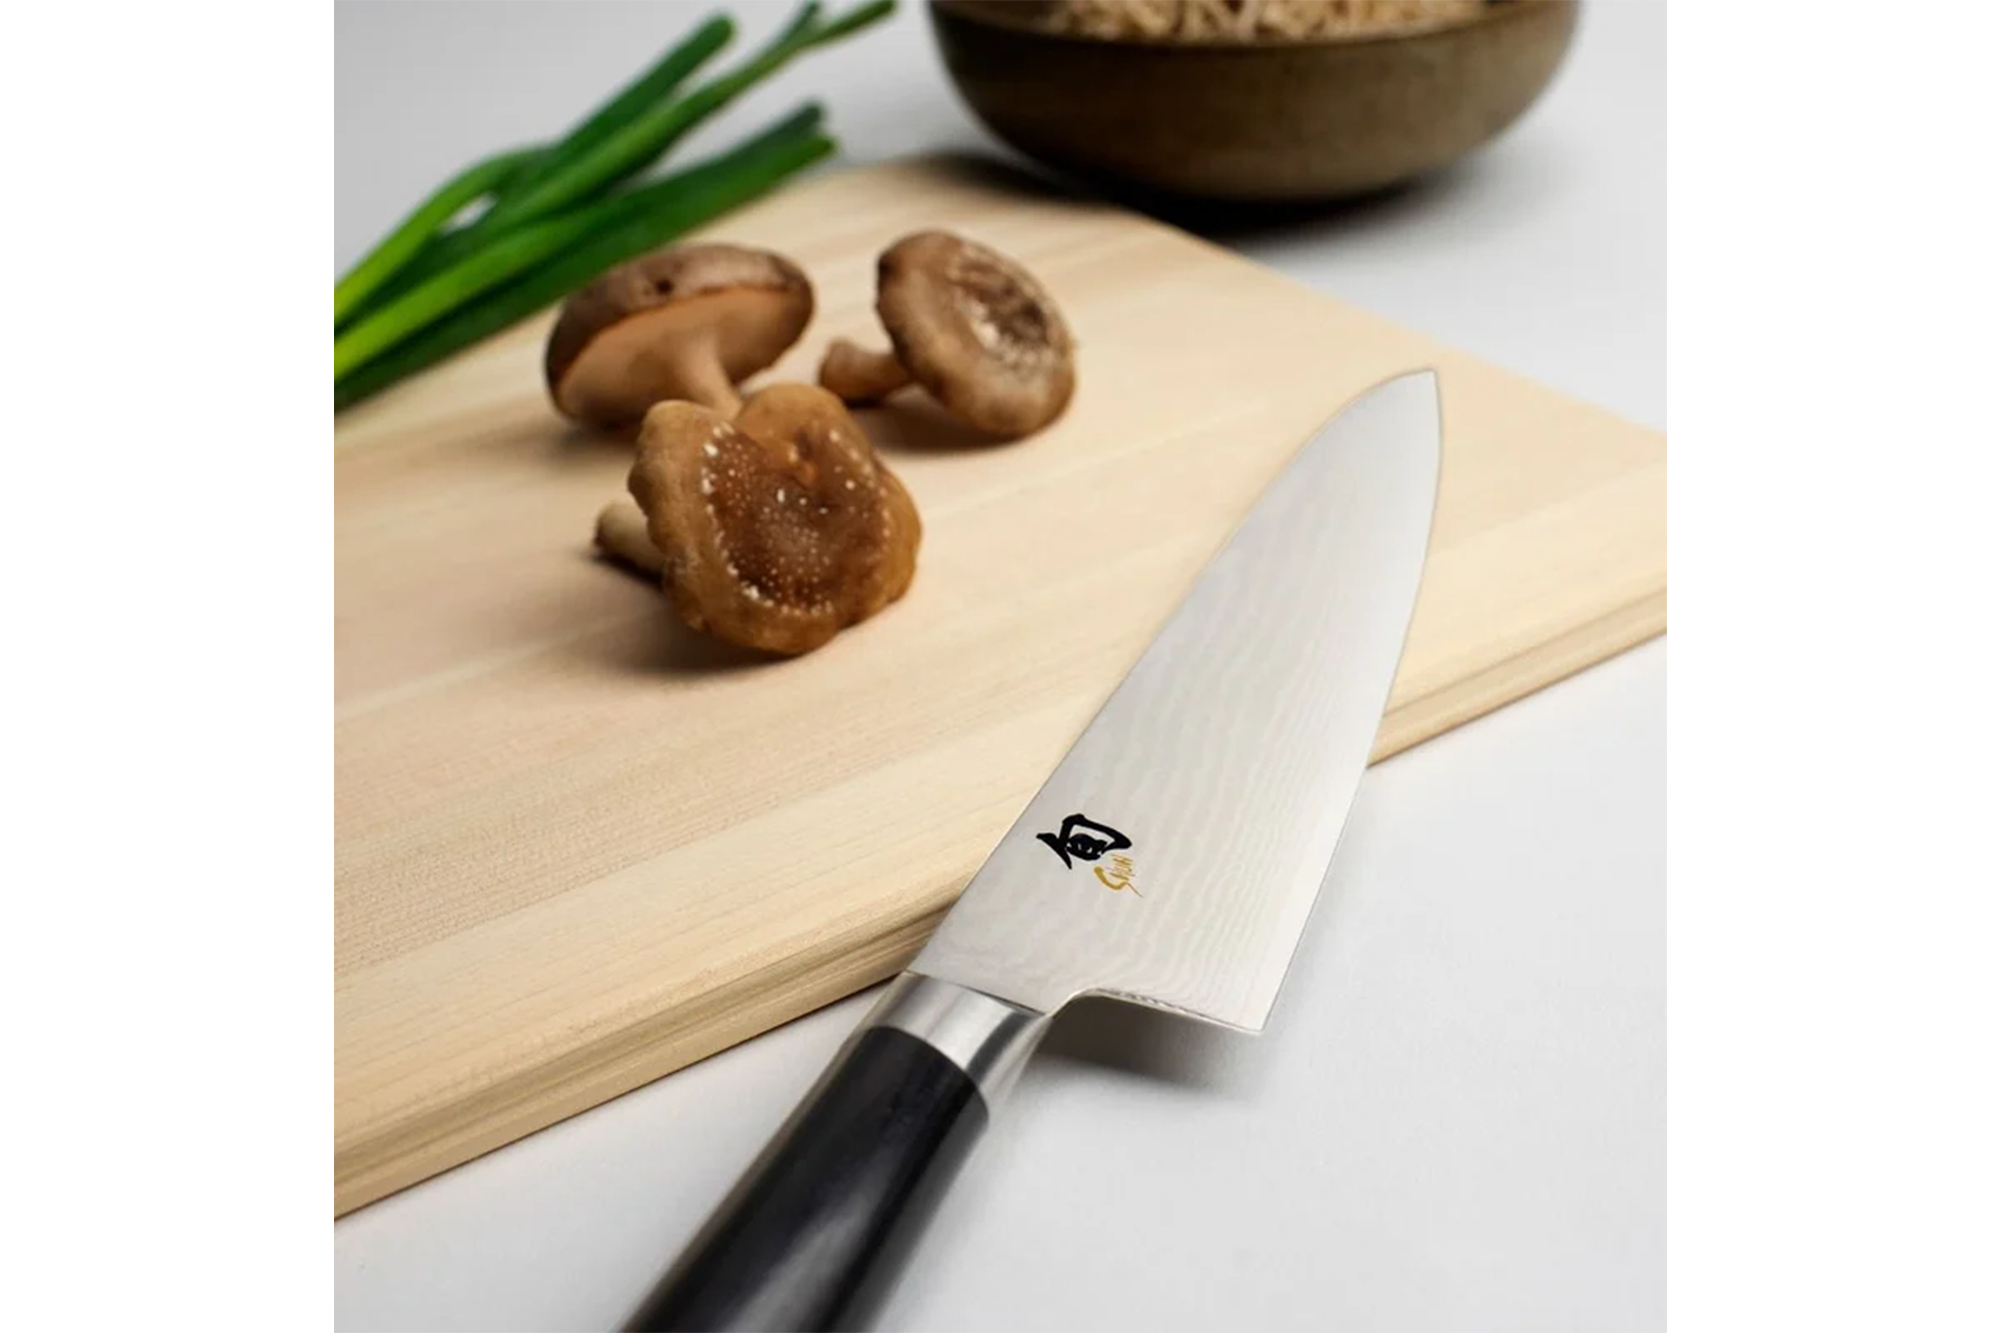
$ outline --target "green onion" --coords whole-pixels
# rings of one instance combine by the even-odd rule
[[[553,168],[585,154],[632,119],[670,96],[694,71],[730,41],[735,26],[727,16],[715,14],[668,51],[650,69],[602,105],[553,146],[526,148],[482,160],[439,189],[354,267],[335,287],[336,330],[362,312],[363,303],[393,278],[402,278],[383,294],[388,298],[415,285],[412,279],[442,270],[475,248],[465,243],[471,226],[440,236],[443,229],[464,208],[490,193],[499,198],[533,183]]]
[[[438,189],[336,284],[334,307],[336,327],[367,297],[407,264],[439,230],[468,205],[495,190],[523,167],[531,167],[546,151],[540,148],[524,148],[486,158],[470,167]]]
[[[554,169],[596,147],[628,122],[672,94],[682,82],[733,38],[736,28],[729,16],[718,14],[708,18],[657,62],[654,67],[596,110],[558,142],[545,163],[508,189],[524,188]]]
[[[619,198],[509,231],[451,267],[432,276],[383,307],[374,310],[348,330],[337,334],[334,351],[336,380],[463,303],[535,265],[605,224],[605,213],[624,214],[630,201]]]
[[[812,103],[737,148],[603,204],[602,226],[504,285],[486,291],[336,381],[336,410],[352,405],[546,307],[609,268],[644,253],[765,192],[785,178],[834,152],[834,142],[818,131],[822,109]]]
[[[879,20],[894,10],[894,0],[876,0],[828,24],[818,25],[818,4],[810,2],[766,47],[741,68],[696,89],[685,97],[656,107],[609,134],[583,155],[549,167],[533,182],[511,191],[472,227],[488,233],[559,210],[616,184],[643,169],[692,129],[799,54]]]
[[[653,184],[623,189],[689,132],[799,54],[875,23],[893,11],[895,0],[873,0],[826,21],[816,0],[809,0],[765,46],[739,67],[680,97],[678,86],[730,39],[734,26],[725,16],[713,16],[557,143],[481,162],[437,192],[336,286],[336,408],[359,400],[539,309],[603,272],[757,195],[831,151],[833,142],[818,132],[819,108],[810,107],[737,149]],[[447,231],[452,217],[482,198],[489,203],[471,222]]]

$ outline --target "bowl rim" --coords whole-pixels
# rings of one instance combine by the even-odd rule
[[[1112,38],[1068,32],[1049,31],[1012,23],[996,22],[961,7],[962,0],[930,0],[927,7],[934,16],[941,14],[975,27],[1061,45],[1107,49],[1134,48],[1205,55],[1220,53],[1249,53],[1282,50],[1344,49],[1428,39],[1519,20],[1515,17],[1540,10],[1557,11],[1576,8],[1581,0],[1487,0],[1478,16],[1414,29],[1295,39],[1276,37],[1224,42],[1200,42],[1150,37]]]

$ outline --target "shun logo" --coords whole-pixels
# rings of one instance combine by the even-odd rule
[[[1038,840],[1049,846],[1068,868],[1077,861],[1098,862],[1109,854],[1108,863],[1093,866],[1093,876],[1105,887],[1114,891],[1130,891],[1139,896],[1133,884],[1134,868],[1132,857],[1117,854],[1132,846],[1131,840],[1121,832],[1079,813],[1067,816],[1058,832],[1037,834]]]

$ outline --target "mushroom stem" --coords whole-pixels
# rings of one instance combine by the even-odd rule
[[[819,370],[819,383],[848,403],[876,402],[911,382],[911,374],[893,351],[871,351],[845,338],[835,340],[829,348]]]
[[[731,419],[741,410],[742,401],[721,363],[712,341],[692,349],[679,363],[679,372],[688,400],[700,403]]]
[[[647,517],[634,500],[623,497],[606,506],[598,516],[595,535],[596,544],[606,554],[640,572],[657,576],[664,573],[666,562],[664,555],[651,540]]]

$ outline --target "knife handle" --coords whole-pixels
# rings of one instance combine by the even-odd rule
[[[989,1114],[1047,1028],[1049,1017],[937,978],[904,972],[627,1325],[634,1330],[820,1330],[863,1326],[889,1289],[936,1203],[983,1131]]]

